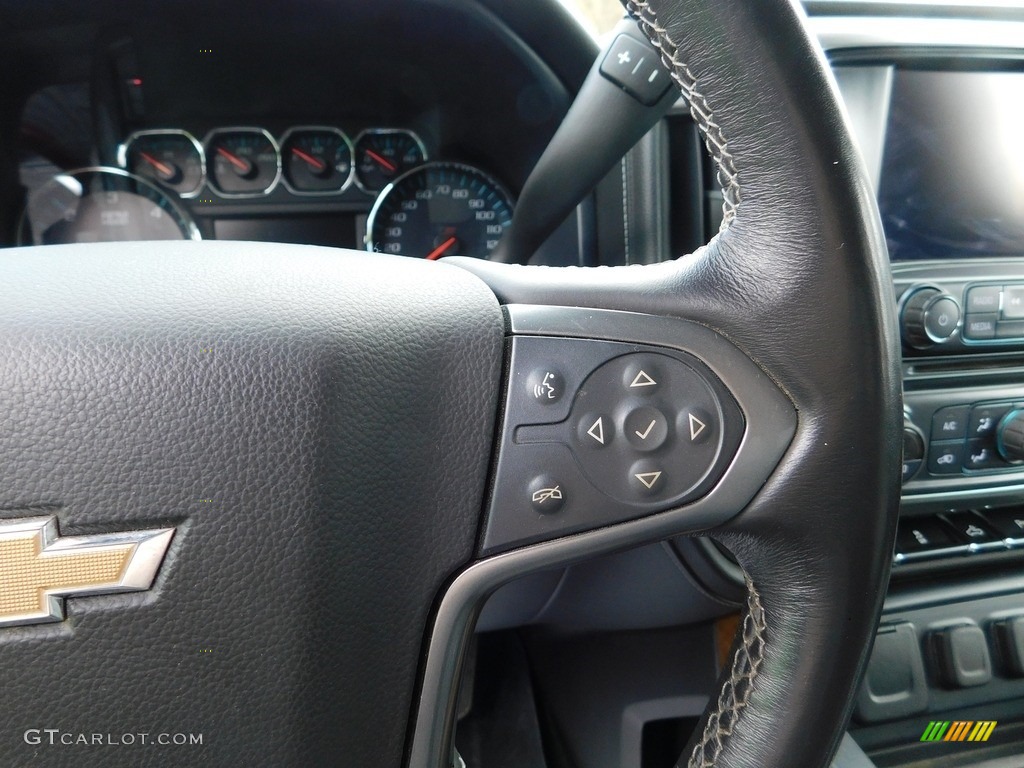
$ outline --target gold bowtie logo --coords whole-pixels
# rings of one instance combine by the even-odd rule
[[[64,620],[63,597],[149,590],[174,532],[173,528],[167,529],[59,538],[56,516],[0,521],[0,626],[8,626],[60,621]]]

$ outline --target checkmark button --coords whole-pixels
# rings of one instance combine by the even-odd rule
[[[665,416],[657,409],[645,406],[636,409],[629,413],[625,419],[624,430],[626,438],[633,447],[642,451],[651,451],[656,450],[664,444],[668,436],[668,422]]]
[[[635,431],[635,434],[642,440],[646,440],[653,430],[657,423],[657,419],[652,419],[648,426],[643,432]]]

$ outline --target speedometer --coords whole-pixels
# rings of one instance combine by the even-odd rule
[[[366,242],[368,250],[431,259],[454,255],[488,258],[511,223],[513,206],[510,196],[498,182],[482,171],[471,166],[448,162],[436,162],[421,166],[401,176],[383,190],[370,212]]]

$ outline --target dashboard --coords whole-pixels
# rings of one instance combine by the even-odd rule
[[[543,2],[510,9],[500,4],[431,1],[412,4],[331,3],[302,16],[269,4],[259,19],[243,22],[203,5],[184,3],[139,15],[119,3],[97,4],[86,10],[69,3],[63,29],[38,28],[31,13],[13,4],[3,9],[9,33],[0,32],[0,59],[14,76],[3,85],[2,135],[10,136],[0,174],[0,245],[96,240],[185,238],[282,241],[438,257],[451,254],[486,257],[509,224],[519,189],[564,115],[594,53],[594,43],[561,8]],[[599,249],[592,195],[535,256],[537,264],[591,264],[615,244]],[[542,58],[550,29],[557,29],[572,55]],[[193,19],[186,33],[167,35],[183,15]],[[421,36],[436,37],[439,45],[425,49]]]

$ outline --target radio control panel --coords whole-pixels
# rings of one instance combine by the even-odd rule
[[[914,262],[892,265],[904,353],[909,356],[968,354],[1024,349],[1024,266],[1017,260],[993,260],[963,262]]]

